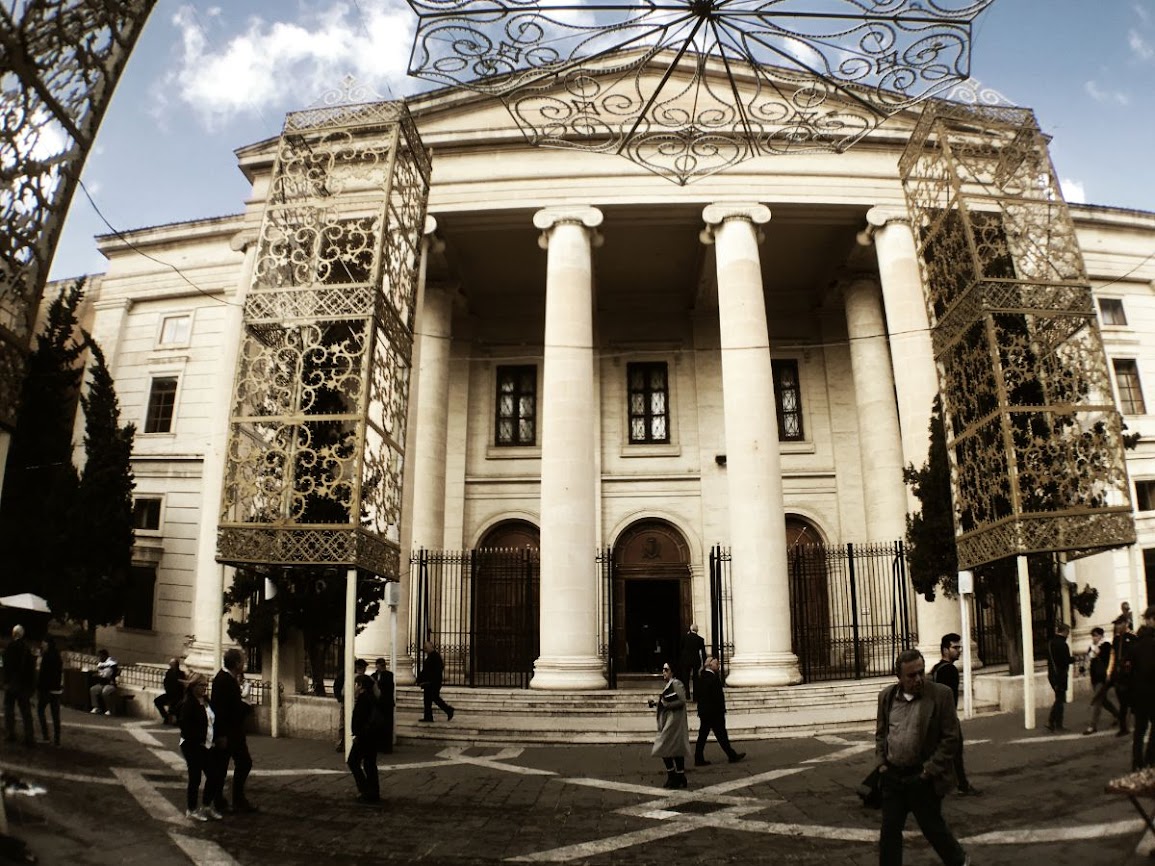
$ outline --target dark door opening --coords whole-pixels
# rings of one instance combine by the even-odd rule
[[[676,664],[677,645],[683,626],[681,622],[681,581],[674,579],[652,579],[636,578],[624,580],[625,600],[626,672],[638,673],[660,673],[663,663]]]

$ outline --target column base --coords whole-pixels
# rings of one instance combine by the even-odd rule
[[[546,690],[602,690],[608,688],[602,660],[596,657],[565,656],[563,657],[541,657],[534,663],[534,674],[530,682],[530,688]]]
[[[207,674],[211,678],[219,668],[216,656],[216,646],[210,642],[194,641],[187,649],[184,656],[184,667]]]
[[[727,663],[725,683],[727,687],[744,688],[748,687],[787,686],[801,683],[802,679],[796,655],[791,652],[780,653],[740,654],[735,656]]]

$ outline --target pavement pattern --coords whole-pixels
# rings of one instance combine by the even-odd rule
[[[63,746],[2,744],[0,768],[45,791],[39,795],[6,797],[11,834],[24,840],[43,864],[196,864],[206,866],[326,866],[330,864],[479,864],[516,863],[611,864],[876,864],[879,812],[864,808],[853,791],[873,765],[873,733],[865,728],[811,737],[740,742],[747,759],[730,765],[711,740],[708,767],[690,768],[688,790],[664,791],[662,765],[643,745],[486,747],[451,742],[453,724],[439,721],[446,743],[400,743],[393,754],[379,756],[383,802],[375,807],[357,804],[352,779],[330,741],[250,738],[255,767],[247,792],[260,811],[205,824],[184,818],[184,770],[175,729],[148,722],[93,716],[65,710]],[[1131,865],[1148,862],[1155,840],[1127,799],[1103,793],[1105,782],[1129,769],[1130,740],[1106,731],[1082,737],[1088,709],[1081,704],[1067,707],[1071,734],[1023,730],[1021,714],[993,715],[965,722],[967,769],[982,797],[948,797],[943,813],[976,864]],[[914,866],[939,862],[910,819],[905,862]]]

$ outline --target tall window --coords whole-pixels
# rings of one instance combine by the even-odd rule
[[[131,566],[130,583],[126,597],[126,606],[122,625],[126,628],[149,630],[153,628],[154,603],[156,576],[156,569],[152,566]]]
[[[144,433],[166,433],[171,432],[174,412],[178,378],[172,377],[161,377],[153,379],[147,408]]]
[[[1139,480],[1135,482],[1136,498],[1135,506],[1138,511],[1155,511],[1155,481],[1149,480]]]
[[[1127,323],[1124,307],[1122,299],[1116,298],[1105,298],[1098,298],[1098,303],[1103,324],[1113,326],[1125,326]]]
[[[191,316],[187,314],[178,315],[165,317],[162,322],[159,342],[160,346],[182,346],[188,344],[191,334]]]
[[[153,497],[137,497],[133,503],[133,529],[143,531],[158,531],[160,527],[161,505],[162,499]]]
[[[627,364],[629,420],[629,443],[669,443],[668,404],[668,366],[666,362],[644,362]]]
[[[1125,415],[1140,415],[1146,413],[1145,404],[1141,388],[1137,364],[1134,359],[1114,359],[1113,363],[1118,393],[1120,411]]]
[[[496,383],[495,444],[499,446],[531,446],[536,444],[536,403],[537,367],[532,365],[519,366],[498,366],[496,372]]]
[[[799,441],[804,439],[801,399],[797,360],[774,360],[772,364],[775,397],[780,441]]]

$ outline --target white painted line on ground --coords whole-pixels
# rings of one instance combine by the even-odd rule
[[[585,859],[638,845],[667,840],[676,835],[697,829],[698,825],[693,822],[679,820],[676,824],[668,820],[643,829],[586,843],[577,844],[507,859],[513,862],[565,862],[570,860]],[[678,859],[676,852],[665,846],[663,855],[673,861]],[[687,817],[677,813],[669,813],[672,818],[682,818]]]
[[[994,742],[990,739],[971,739],[964,736],[964,745],[968,747],[971,746],[975,746],[983,744],[987,744]]]
[[[1021,738],[1007,741],[1005,745],[1032,744],[1048,743],[1083,740],[1084,736],[1080,733],[1068,733],[1066,734],[1057,734],[1039,735]],[[1105,734],[1109,732],[1101,732]]]
[[[692,801],[706,801],[733,806],[746,806],[753,803],[779,804],[781,800],[762,800],[750,797],[728,796],[709,788],[693,789],[676,789],[672,790],[654,786],[647,786],[589,778],[558,778],[563,783],[627,793],[633,793],[656,798],[641,806],[631,808],[662,808],[669,805]]]
[[[1113,822],[1079,826],[1067,826],[1013,829],[989,832],[958,840],[964,844],[1020,845],[1031,844],[1049,844],[1065,841],[1077,841],[1104,838],[1143,831],[1147,829],[1146,824],[1140,819],[1136,818]]]
[[[112,767],[111,771],[151,818],[187,827],[189,821],[169,800],[158,792],[153,784],[147,780],[139,770],[119,767]]]
[[[37,777],[56,779],[63,781],[110,785],[119,785],[120,781],[115,778],[92,776],[62,772],[35,767],[12,764],[6,761],[1,766],[6,770],[18,775],[26,775]]]
[[[163,748],[150,748],[149,751],[162,762],[173,770],[182,771],[186,769],[186,763],[182,755]]]
[[[317,768],[308,768],[304,769],[267,769],[263,770],[255,769],[251,771],[251,776],[278,777],[320,775],[341,775],[350,773],[348,769]],[[390,769],[386,767],[378,767],[379,770]],[[436,766],[441,765],[445,762],[437,762]]]
[[[558,775],[553,771],[545,770],[500,762],[487,758],[475,758],[467,756],[463,756],[450,763],[473,765],[506,772],[525,775],[552,776]]]
[[[805,760],[800,763],[804,764],[815,764],[840,761],[861,753],[874,750],[875,746],[871,744],[864,743],[850,746],[838,751],[814,758]]]
[[[732,829],[774,835],[875,843],[880,836],[877,828],[866,829],[860,828],[814,825],[761,821],[742,818],[728,818],[724,817],[710,822],[710,826],[725,826]],[[908,831],[903,837],[911,837],[921,835],[916,831]]]
[[[698,789],[699,793],[719,794],[737,790],[807,771],[810,767],[792,767],[774,770],[752,776],[740,778]]]
[[[173,841],[189,858],[196,866],[241,866],[238,862],[219,846],[210,840],[184,836],[174,831],[170,831],[169,835]]]
[[[122,727],[131,737],[147,747],[163,747],[164,744],[142,727],[146,723],[138,722],[129,722],[122,724]]]
[[[849,745],[853,742],[837,735],[816,735],[812,738],[827,745],[840,745],[844,746]]]

